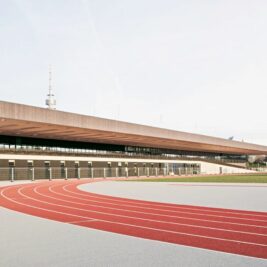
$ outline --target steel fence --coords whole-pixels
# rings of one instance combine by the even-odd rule
[[[181,168],[171,169],[167,167],[161,168],[153,167],[138,167],[130,168],[126,167],[106,168],[84,168],[80,167],[76,168],[72,168],[62,167],[63,168],[47,167],[43,168],[37,167],[22,168],[16,167],[10,167],[8,168],[0,168],[0,180],[8,180],[12,181],[19,180],[34,180],[45,179],[49,180],[56,179],[68,179],[75,178],[79,179],[86,178],[113,178],[126,177],[124,178],[133,177],[156,177],[160,176],[183,175],[190,175],[199,174],[199,169],[195,168]]]

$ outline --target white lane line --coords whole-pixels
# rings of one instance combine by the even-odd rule
[[[241,244],[256,246],[263,247],[267,247],[267,245],[249,242],[239,241],[227,239],[211,237],[207,236],[192,234],[174,231],[158,229],[158,228],[147,227],[129,224],[110,221],[108,220],[107,220],[98,219],[94,218],[100,222],[110,223],[111,224],[127,226],[131,227],[136,228],[151,230],[161,232],[169,233],[179,235],[190,236],[213,240],[219,240],[219,241],[236,243],[240,245]],[[24,206],[30,207],[35,209],[42,210],[50,211],[54,213],[64,214],[70,216],[88,219],[90,220],[93,219],[88,217],[70,214],[64,212],[60,212],[37,207],[37,206],[30,205],[26,204],[13,200],[5,195],[3,193],[7,190],[3,190],[2,192],[1,190],[1,196],[10,201],[18,204]],[[21,189],[23,189],[23,187],[22,187],[17,191],[19,195],[23,195],[25,194],[21,193]],[[29,197],[27,198],[31,199],[33,198]],[[47,202],[47,204],[52,204],[48,202]],[[34,200],[38,201],[35,199],[34,199]]]
[[[162,209],[143,207],[141,206],[120,204],[110,203],[111,202],[114,200],[110,199],[109,198],[110,202],[97,201],[91,200],[88,198],[99,199],[103,199],[105,198],[91,196],[86,198],[76,197],[77,196],[65,195],[71,198],[75,198],[76,199],[90,201],[94,202],[110,204],[110,205],[114,205],[122,207],[122,206],[129,207],[139,208],[147,210],[152,210],[170,212],[176,214],[180,214],[180,213],[193,215],[197,215],[210,217],[221,218],[226,218],[239,220],[257,222],[266,222],[267,224],[267,220],[251,219],[235,217],[230,216],[216,215],[214,213],[214,215],[202,213],[189,212],[185,211],[171,210]],[[63,186],[62,189],[67,192],[72,193],[74,193],[70,191],[65,189],[65,186]],[[266,228],[267,226],[260,226]]]
[[[181,223],[157,220],[152,219],[148,219],[140,217],[134,217],[125,215],[121,215],[117,214],[119,215],[114,215],[116,216],[131,218],[156,222],[163,223],[171,224],[197,228],[201,228],[205,229],[216,230],[226,232],[240,233],[244,234],[253,235],[263,236],[267,236],[266,234],[262,234],[253,232],[241,231],[226,229],[222,228],[208,227],[210,226],[194,225],[185,223]],[[88,204],[66,200],[59,198],[48,196],[39,192],[38,189],[42,187],[41,186],[37,186],[39,187],[34,188],[34,192],[39,195],[49,198],[50,198],[64,202],[72,203],[73,204],[77,204],[85,206],[85,205],[88,206]],[[172,216],[157,214],[142,212],[137,212],[129,210],[120,209],[114,208],[107,208],[108,209],[117,210],[135,213],[139,213],[149,215],[153,215],[167,217],[174,217],[176,216]],[[91,205],[89,206],[105,208],[107,207],[103,206],[95,205]],[[52,193],[55,192],[50,189],[54,186],[49,186],[48,190]],[[105,213],[102,212],[103,214],[112,215],[113,217],[114,213]],[[96,211],[94,211],[86,209],[82,209],[83,211],[87,211],[94,212]],[[212,222],[208,220],[204,221],[210,222]],[[63,194],[59,194],[64,196],[66,196]],[[100,213],[98,212],[96,212],[96,213]]]
[[[17,198],[12,198],[12,199],[16,200],[23,199],[27,199],[24,197],[15,197]]]
[[[85,220],[75,221],[65,222],[68,224],[75,224],[87,222],[91,222],[100,221],[96,219],[91,219],[89,220]]]
[[[63,205],[59,204],[51,203],[51,204],[68,208],[75,210],[78,210],[88,212],[113,216],[125,218],[141,220],[142,221],[149,221],[153,222],[169,224],[178,225],[182,225],[190,227],[204,228],[212,230],[227,231],[234,232],[234,231],[222,229],[221,230],[219,229],[208,227],[199,227],[195,225],[183,224],[173,222],[169,222],[158,220],[149,219],[138,217],[129,216],[125,215],[121,215],[112,213],[96,211],[85,209],[68,206]],[[42,194],[37,190],[43,186],[38,186],[33,189],[33,190],[37,195],[41,195],[42,196],[47,197],[49,196]],[[52,197],[48,197],[50,198],[63,201],[64,202],[69,202],[74,204],[76,202],[66,201],[58,198]],[[51,186],[49,186],[48,189],[50,192],[54,192],[55,191],[51,191]],[[248,232],[244,232],[244,234],[251,234]],[[237,231],[238,233],[242,233],[241,231]],[[258,234],[260,235],[267,236],[263,234],[262,234]]]
[[[141,221],[148,221],[152,222],[169,224],[178,225],[182,225],[182,224],[163,221],[157,220],[148,219],[144,218],[122,215],[111,213],[96,211],[94,211],[86,209],[77,208],[69,206],[62,205],[44,201],[38,200],[39,202],[49,203],[52,205],[64,207],[69,209],[82,211],[89,212],[106,215],[113,216],[130,219],[135,219]],[[42,186],[35,186],[35,187],[33,190],[37,195],[46,196],[38,192],[38,188],[44,187]],[[224,229],[220,230],[209,227],[205,227],[207,229],[212,230],[216,230],[224,232],[228,232],[228,231]],[[198,227],[194,225],[183,224],[185,226],[189,227],[204,228],[204,227]],[[252,235],[254,234],[243,232],[243,233],[248,235]],[[230,232],[235,232],[230,230],[229,231]],[[241,231],[237,233],[242,233]],[[63,200],[61,199],[56,199],[59,200]],[[48,187],[48,188],[49,189],[51,186]],[[260,234],[259,234],[259,235],[263,236]],[[36,200],[37,202],[37,199],[35,199]],[[265,236],[267,235],[262,235]]]
[[[27,204],[17,201],[12,198],[7,197],[4,193],[6,191],[11,188],[5,188],[5,190],[2,190],[0,193],[1,196],[9,201],[13,202],[14,203],[19,204],[19,205],[28,207],[40,210],[56,213],[70,216],[75,217],[90,219],[92,219],[92,218],[76,215],[71,214],[63,212],[57,211],[56,211],[49,209],[39,207],[32,205]],[[28,199],[29,199],[29,197],[25,197]],[[20,211],[23,213],[26,213],[22,211]],[[37,215],[36,217],[38,217]],[[45,218],[44,216],[43,218]]]
[[[184,217],[168,215],[164,215],[155,213],[151,213],[136,211],[122,209],[116,208],[112,208],[100,205],[87,204],[83,203],[65,200],[61,198],[58,198],[41,194],[36,188],[36,193],[43,196],[54,199],[59,200],[70,203],[77,204],[84,206],[88,206],[105,208],[115,210],[123,211],[142,214],[148,215],[152,215],[166,217],[191,220],[191,218],[189,217]],[[267,236],[266,234],[262,234],[253,232],[240,231],[221,228],[215,228],[206,226],[196,225],[186,224],[174,222],[165,221],[161,221],[150,219],[149,220],[157,222],[164,222],[169,224],[173,224],[187,226],[210,229],[226,231],[233,232],[248,234],[258,235],[263,236]],[[214,221],[202,219],[197,219],[193,218],[192,220],[202,221],[207,222],[213,222],[222,224],[227,224],[226,222],[220,221]],[[58,193],[51,189],[56,186],[49,186],[48,190],[55,195],[69,196],[64,194]],[[231,224],[237,225],[262,228],[267,228],[267,227],[262,226],[258,226],[243,224],[233,223]],[[138,218],[143,219],[139,217],[134,217],[134,218]],[[112,213],[107,213],[110,214],[114,214]]]
[[[246,216],[250,216],[254,218],[254,219],[247,219],[255,221],[255,217],[266,217],[267,218],[266,212],[259,212],[263,214],[257,214],[249,213],[246,211],[242,212],[230,211],[231,210],[226,211],[212,210],[204,208],[198,207],[200,208],[183,207],[179,207],[179,204],[171,204],[171,206],[163,204],[163,205],[155,203],[138,203],[138,201],[143,201],[141,200],[134,200],[130,201],[113,199],[118,197],[108,196],[106,197],[104,196],[99,197],[94,195],[100,195],[98,194],[87,192],[86,194],[74,192],[74,191],[67,190],[66,188],[70,186],[74,186],[72,184],[68,184],[63,187],[63,190],[71,193],[76,195],[80,195],[86,197],[94,198],[98,199],[111,200],[115,202],[122,203],[122,204],[127,203],[132,204],[139,205],[143,208],[146,208],[145,207],[142,206],[150,206],[152,205],[156,207],[171,208],[175,209],[176,210],[157,209],[158,210],[162,210],[172,212],[181,212],[177,210],[176,209],[200,211],[204,211],[213,213],[222,213],[242,215]],[[262,221],[267,222],[267,220],[259,220],[260,221]],[[148,209],[154,209],[156,208],[147,208]],[[214,215],[210,214],[210,216],[215,216],[215,214]],[[78,189],[81,193],[82,191]],[[79,186],[79,184],[75,187]],[[147,202],[149,201],[145,201],[143,202]],[[132,203],[135,202],[137,203]]]
[[[154,215],[158,215],[166,217],[181,219],[185,219],[199,221],[216,223],[225,224],[237,225],[253,227],[258,228],[267,228],[267,226],[256,225],[250,224],[239,223],[220,221],[209,220],[203,219],[199,219],[190,217],[186,217],[174,215],[168,215],[148,212],[134,211],[130,210],[131,212],[135,212],[140,213]],[[118,206],[122,207],[118,204],[112,204],[109,202],[105,202],[93,200],[85,199],[77,197],[72,197],[72,196],[59,193],[53,190],[52,189],[53,185],[50,189],[49,187],[49,191],[55,194],[69,197],[81,200],[85,200],[89,202],[93,202],[107,204]],[[87,204],[83,203],[73,202],[74,203],[80,204],[86,206],[96,206],[113,209],[120,210],[126,210],[124,209],[120,209],[112,207],[108,207],[99,205]],[[216,217],[215,214],[214,217]]]

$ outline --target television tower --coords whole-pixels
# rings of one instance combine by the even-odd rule
[[[49,92],[47,96],[48,98],[46,100],[46,104],[48,108],[48,109],[53,110],[57,109],[56,108],[56,100],[52,92],[52,74],[51,65],[49,65]]]

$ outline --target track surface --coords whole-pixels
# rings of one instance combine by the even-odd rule
[[[50,182],[46,181],[35,183],[4,187],[0,189],[0,205],[9,209],[36,216],[57,221],[126,235],[195,247],[254,257],[267,259],[267,212],[244,211],[193,206],[161,203],[120,198],[80,191],[76,186],[93,181],[88,179],[82,180],[61,180]]]

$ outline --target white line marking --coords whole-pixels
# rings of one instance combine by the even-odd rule
[[[36,193],[45,197],[54,199],[59,200],[65,202],[87,206],[99,207],[108,209],[117,210],[135,213],[158,216],[166,217],[179,218],[184,218],[190,220],[191,218],[175,216],[150,213],[135,211],[116,208],[111,208],[99,205],[87,204],[78,202],[70,201],[59,198],[54,197],[45,195],[39,192],[38,190],[40,187],[34,189],[35,193]],[[266,234],[262,234],[253,232],[240,231],[227,229],[211,227],[198,225],[194,225],[183,223],[172,222],[166,221],[162,221],[156,220],[137,217],[127,216],[127,218],[134,218],[143,220],[147,220],[156,222],[163,223],[178,225],[192,227],[199,228],[216,230],[221,231],[233,232],[247,234],[263,236],[267,236]],[[48,190],[52,193],[59,195],[66,196],[65,194],[57,193],[51,189],[55,186],[49,186]],[[218,221],[214,221],[198,219],[192,219],[195,220],[209,222],[224,223],[225,225],[225,222]],[[258,227],[258,226],[242,224],[236,224],[238,225],[254,227]],[[106,214],[114,215],[113,213],[103,213]],[[118,216],[124,217],[126,215],[115,215]],[[84,211],[88,211],[87,209],[85,210],[84,208]],[[267,227],[263,227],[260,228],[267,228]],[[91,211],[89,212],[95,212],[93,211],[89,210]]]
[[[180,205],[178,204],[169,204],[171,205],[166,204],[160,205],[162,204],[147,203],[134,203],[135,205],[141,204],[140,205],[141,207],[145,209],[149,209],[162,210],[170,212],[181,212],[177,210],[156,209],[154,208],[146,208],[142,206],[156,206],[160,207],[189,210],[201,211],[205,211],[213,213],[224,213],[241,215],[254,217],[254,216],[265,217],[267,218],[266,212],[257,212],[263,214],[259,214],[247,213],[247,211],[241,212],[223,211],[214,210],[206,209],[201,207],[197,208],[183,207],[175,207],[175,205]],[[150,201],[139,200],[135,200],[129,201],[113,199],[111,198],[118,198],[113,196],[108,196],[106,197],[104,196],[101,197],[93,195],[100,195],[94,193],[86,192],[86,194],[79,193],[65,189],[68,188],[66,187],[73,186],[73,184],[68,184],[64,186],[63,185],[63,190],[74,194],[92,198],[108,200],[112,199],[112,201],[122,203],[127,203],[132,204],[135,202],[141,201],[142,202],[148,202]],[[262,221],[267,222],[267,220],[259,220],[257,221]],[[246,219],[255,221],[255,218],[253,219]],[[231,218],[240,218],[238,217],[228,217]],[[216,215],[211,215],[211,214],[208,216],[218,216]]]
[[[92,220],[87,220],[73,221],[67,222],[65,223],[71,224],[75,224],[87,222],[91,222],[100,221],[97,219],[90,219]]]
[[[200,213],[188,212],[184,211],[160,209],[154,208],[150,208],[139,206],[133,205],[117,204],[104,201],[98,201],[90,200],[90,198],[97,199],[106,199],[104,198],[91,196],[87,196],[87,198],[75,197],[76,196],[66,195],[67,196],[71,198],[79,199],[80,200],[85,200],[100,203],[104,203],[117,206],[133,207],[138,208],[149,210],[164,211],[178,214],[183,213],[183,214],[198,215],[211,217],[220,218],[226,218],[240,220],[257,222],[267,222],[266,220],[260,220],[243,218],[227,216],[206,214]],[[80,194],[67,190],[66,189],[64,185],[62,188],[62,189],[67,192],[72,193],[79,195],[81,195]],[[266,226],[256,225],[262,227],[267,228]],[[112,199],[108,199],[111,201],[113,201],[114,200]],[[115,199],[114,201],[117,202]],[[225,213],[223,212],[222,212],[220,213]]]
[[[192,236],[201,238],[205,239],[218,240],[226,242],[231,242],[241,244],[258,246],[263,247],[267,247],[267,245],[263,244],[260,244],[249,242],[240,241],[227,239],[211,237],[207,236],[192,234],[174,231],[158,229],[159,228],[154,228],[141,226],[123,223],[115,222],[107,220],[97,219],[95,219],[101,222],[104,222],[112,224],[122,225],[129,226],[134,228],[138,228],[163,232],[170,233],[178,235]],[[50,211],[56,213],[63,214],[76,217],[88,219],[93,219],[83,216],[75,215],[51,210],[40,208],[36,206],[24,204],[13,200],[9,198],[2,193],[6,191],[7,190],[2,190],[1,192],[1,196],[10,201],[18,204],[24,206],[26,206],[41,210],[45,210]],[[19,191],[24,188],[23,187],[18,190],[19,194],[28,197]],[[33,198],[27,197],[31,200]],[[47,202],[47,204],[51,204],[49,203]]]

